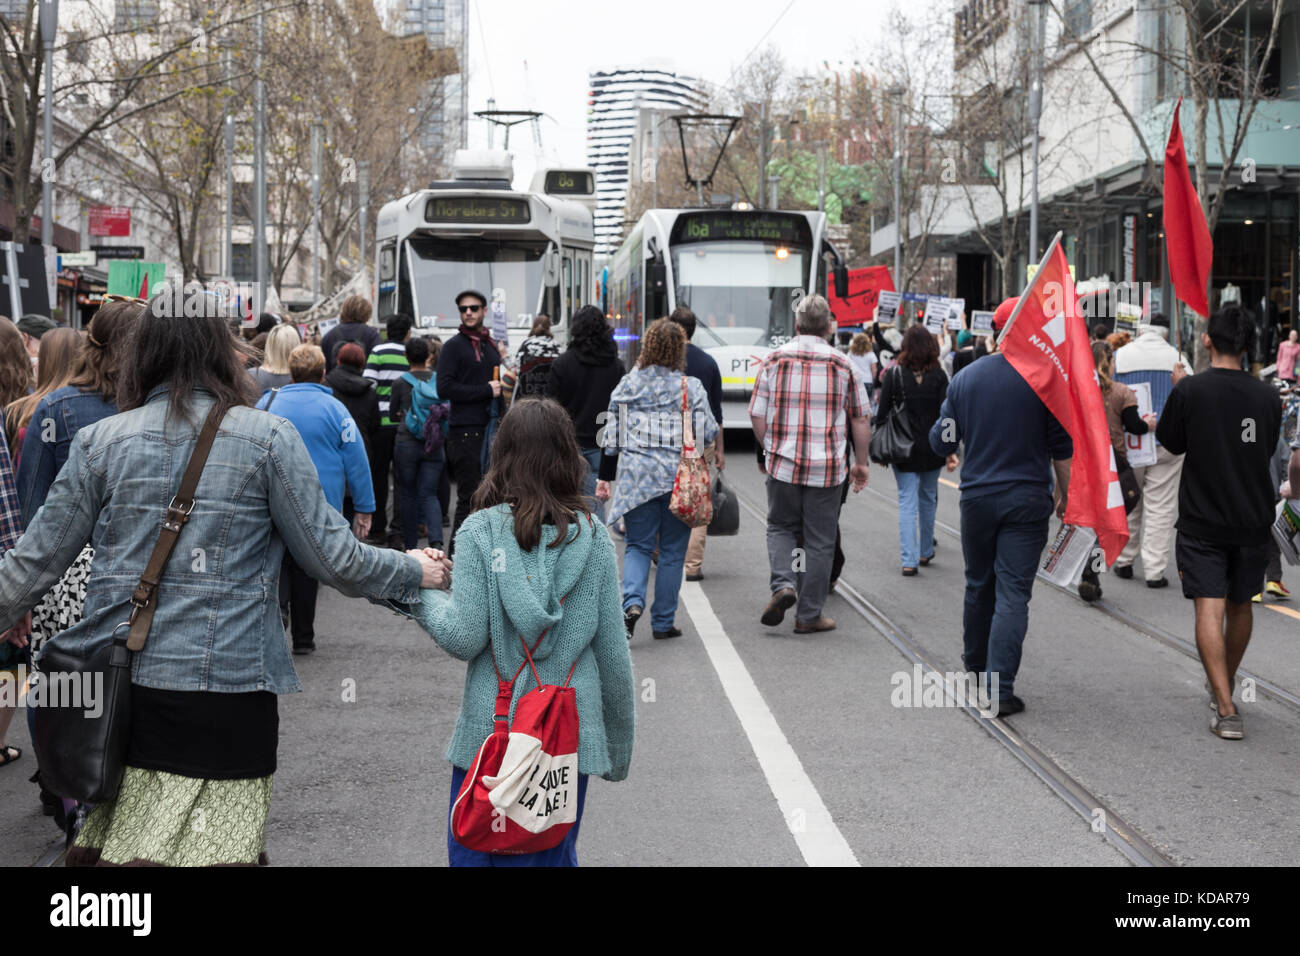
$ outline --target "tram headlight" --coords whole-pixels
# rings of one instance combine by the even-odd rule
[[[789,250],[785,247],[778,247],[775,252],[776,257],[780,260],[784,260],[788,258],[789,254]]]

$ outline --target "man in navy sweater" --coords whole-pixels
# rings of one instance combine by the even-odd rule
[[[502,385],[495,373],[501,361],[501,353],[483,325],[487,300],[481,293],[467,289],[455,298],[461,318],[458,334],[444,344],[437,362],[437,393],[450,403],[449,432],[446,442],[446,458],[456,485],[457,497],[450,550],[454,550],[455,534],[469,513],[470,501],[482,478],[481,457],[492,404],[500,398]]]
[[[1058,517],[1064,515],[1073,449],[1070,436],[1012,365],[1001,354],[991,354],[986,360],[970,364],[954,377],[928,440],[936,455],[952,455],[964,440],[967,451],[961,474],[961,539],[966,568],[966,584],[963,619],[964,663],[967,671],[988,675],[989,694],[1000,717],[1024,711],[1024,702],[1013,693],[1028,621],[1028,605],[1039,558],[1047,541],[1053,505],[1053,469],[1055,473],[1055,509]],[[1017,301],[1009,298],[995,311],[994,332],[1002,331]]]
[[[723,444],[722,389],[721,375],[716,361],[703,350],[691,343],[697,322],[695,314],[687,307],[676,308],[668,318],[683,329],[687,336],[686,375],[697,378],[704,387],[713,416],[719,427],[715,441],[702,448],[701,454],[708,466],[720,472],[725,466]],[[707,536],[707,525],[692,529],[684,563],[685,579],[690,582],[703,580],[702,564]]]

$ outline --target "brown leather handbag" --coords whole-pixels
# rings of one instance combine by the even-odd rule
[[[194,493],[226,409],[214,405],[202,427],[178,491],[169,504],[155,548],[132,596],[130,617],[113,631],[112,640],[91,650],[61,648],[56,640],[48,643],[31,678],[31,692],[42,704],[34,708],[33,742],[44,786],[58,796],[96,804],[115,800],[123,776],[130,739],[132,654],[144,648],[156,608],[158,588],[165,566],[195,505]],[[95,698],[88,700],[85,689],[89,687]],[[74,684],[81,692],[68,695]]]

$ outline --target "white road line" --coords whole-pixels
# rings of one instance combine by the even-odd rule
[[[700,585],[693,582],[683,582],[681,598],[693,622],[730,703],[744,730],[784,818],[808,866],[861,866],[838,828],[730,640]]]

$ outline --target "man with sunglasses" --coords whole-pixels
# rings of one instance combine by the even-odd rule
[[[447,462],[456,485],[457,499],[452,529],[452,549],[455,533],[469,513],[470,501],[481,480],[481,457],[492,404],[501,395],[501,384],[496,373],[502,357],[484,325],[487,301],[479,291],[465,290],[455,299],[461,321],[457,334],[444,344],[437,363],[437,393],[450,403],[449,434],[446,443]]]

